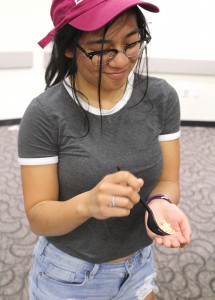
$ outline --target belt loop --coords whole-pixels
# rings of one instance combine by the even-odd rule
[[[89,279],[93,279],[95,275],[96,275],[99,269],[100,265],[98,264],[94,264],[94,265],[93,269],[89,272]]]
[[[141,263],[145,264],[144,263],[148,260],[147,259],[150,255],[151,250],[151,246],[148,246],[144,248],[141,250]]]
[[[43,254],[46,247],[49,242],[48,241],[45,237],[40,236],[39,239],[39,252],[41,256]]]

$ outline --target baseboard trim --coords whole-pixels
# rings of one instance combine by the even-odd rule
[[[0,120],[0,126],[11,126],[20,124],[21,120],[22,119],[18,118],[16,119],[10,119],[4,120]]]
[[[215,127],[215,121],[198,121],[186,120],[182,120],[181,122],[181,126],[196,127]]]
[[[215,121],[198,121],[186,120],[182,120],[181,122],[181,126],[200,127],[215,127]],[[0,126],[11,126],[20,124],[21,120],[21,118],[16,118],[18,119],[14,119],[0,120]]]

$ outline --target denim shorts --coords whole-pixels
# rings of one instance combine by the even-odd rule
[[[128,300],[143,300],[152,290],[156,293],[158,289],[154,282],[155,272],[152,256],[151,245],[139,251],[132,257],[120,263],[110,263],[94,264],[71,256],[58,249],[50,243],[44,237],[40,237],[34,250],[33,262],[29,277],[29,300],[83,300],[87,299],[92,300],[115,300],[119,299]]]

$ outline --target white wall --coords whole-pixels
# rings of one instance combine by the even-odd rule
[[[180,97],[182,116],[182,120],[207,121],[215,121],[215,32],[214,9],[214,4],[212,0],[182,0],[178,1],[168,0],[156,0],[161,10],[158,14],[146,14],[149,23],[152,39],[149,52],[151,57],[163,59],[169,58],[175,60],[175,65],[167,67],[163,66],[163,69],[174,69],[174,74],[163,74],[162,71],[156,74],[156,66],[153,66],[155,75],[165,78],[175,87]],[[192,69],[194,60],[196,69],[198,75],[192,74]],[[181,59],[182,66],[177,66]],[[182,75],[181,68],[183,68],[185,74]],[[213,73],[213,75],[207,76],[207,69],[209,74]],[[177,69],[180,74],[177,74]]]
[[[215,37],[214,4],[214,0],[182,0],[178,1],[170,0],[156,0],[160,8],[160,12],[157,14],[151,14],[147,13],[147,18],[150,23],[151,21],[150,29],[153,36],[152,43],[152,56],[156,57],[173,58],[199,59],[208,60],[215,60]]]
[[[52,27],[52,23],[49,17],[49,11],[51,0],[38,0],[34,1],[24,0],[12,0],[1,3],[0,16],[0,34],[1,38],[0,43],[0,60],[5,58],[2,53],[9,52],[12,56],[14,52],[18,52],[27,51],[31,53],[33,58],[32,68],[18,69],[0,69],[0,120],[21,118],[26,107],[33,97],[34,97],[44,90],[43,50],[36,44]]]
[[[49,16],[49,11],[51,0],[39,0],[35,1],[23,0],[11,0],[1,3],[0,18],[0,66],[5,57],[3,53],[9,53],[13,56],[15,52],[27,52],[32,54],[32,68],[16,69],[0,69],[0,120],[21,118],[26,107],[32,98],[36,96],[44,90],[44,51],[36,44],[48,31],[52,29],[52,23]],[[145,13],[153,36],[149,51],[150,58],[158,58],[162,61],[167,58],[171,58],[176,62],[180,59],[184,60],[209,61],[215,66],[215,23],[212,17],[213,10],[210,6],[212,5],[212,0],[182,0],[178,1],[166,0],[155,1],[161,9],[160,14]],[[176,64],[173,74],[162,73],[162,69],[158,71],[156,67],[150,71],[157,76],[165,78],[175,87],[179,94],[181,100],[182,114],[182,120],[215,121],[215,68],[214,75],[206,75],[205,70],[203,75],[197,75],[189,74],[189,65],[188,68],[188,74],[177,74],[178,68]]]

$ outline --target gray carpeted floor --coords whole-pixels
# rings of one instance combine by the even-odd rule
[[[188,215],[192,224],[193,232],[192,242],[190,246],[183,249],[167,249],[163,247],[154,246],[154,253],[156,264],[158,271],[158,275],[156,280],[160,290],[157,296],[158,300],[180,300],[184,299],[215,300],[215,178],[215,128],[189,127],[182,127],[181,146],[181,200],[180,205]],[[18,126],[0,127],[0,300],[27,300],[27,275],[30,267],[32,250],[37,239],[35,235],[29,231],[28,223],[25,216],[23,205],[19,167],[17,161],[17,138]]]

